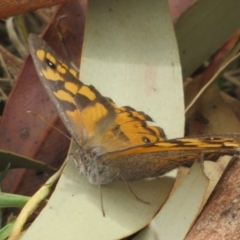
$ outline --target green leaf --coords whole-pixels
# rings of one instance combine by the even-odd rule
[[[7,225],[0,229],[0,240],[4,240],[7,239],[7,238],[11,232],[11,231],[16,220],[13,220],[13,221],[7,224]]]
[[[0,192],[0,208],[15,207],[19,208],[23,207],[30,198],[30,197],[14,194],[4,193]]]
[[[0,160],[1,158],[0,165],[0,171],[4,171],[10,162],[11,166],[11,170],[13,168],[25,168],[38,170],[48,172],[46,173],[53,174],[55,171],[56,170],[52,168],[44,163],[43,162],[32,159],[25,156],[1,150],[0,153]]]

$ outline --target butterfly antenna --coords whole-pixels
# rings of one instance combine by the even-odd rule
[[[107,216],[105,214],[105,213],[103,201],[103,195],[101,185],[99,171],[99,169],[96,170],[98,171],[97,178],[97,182],[99,190],[100,196],[101,206],[103,217]],[[98,169],[98,164],[97,167]]]
[[[36,113],[31,111],[28,111],[26,112],[34,115],[40,119],[44,122],[46,123],[54,129],[63,135],[68,139],[71,141],[71,138],[68,136],[63,132],[54,126],[45,119],[40,115]]]
[[[125,185],[128,189],[133,195],[137,200],[145,204],[150,205],[150,203],[146,201],[143,200],[136,195],[132,189],[129,184],[120,173],[119,175],[123,181]]]

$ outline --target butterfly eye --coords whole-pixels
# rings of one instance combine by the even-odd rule
[[[145,143],[151,143],[150,139],[146,137],[142,137],[142,141]]]
[[[46,59],[46,62],[49,67],[54,70],[56,69],[56,65],[53,63],[48,59]]]

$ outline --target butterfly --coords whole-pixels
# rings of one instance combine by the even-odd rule
[[[122,178],[127,181],[159,176],[171,170],[180,166],[190,166],[196,159],[200,152],[223,154],[228,154],[233,155],[239,147],[239,142],[240,136],[236,134],[214,136],[190,137],[180,138],[167,140],[162,128],[150,125],[152,119],[146,114],[127,106],[123,107],[119,107],[109,98],[102,96],[100,92],[91,85],[89,86],[78,80],[78,73],[69,64],[58,57],[51,47],[48,46],[45,41],[35,35],[30,34],[29,38],[30,52],[34,62],[38,75],[50,98],[55,105],[62,120],[78,147],[77,151],[73,154],[75,162],[79,170],[80,174],[87,178],[89,182],[96,185],[105,184],[115,179]]]

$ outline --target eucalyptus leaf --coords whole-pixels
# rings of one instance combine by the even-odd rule
[[[128,105],[149,115],[156,121],[156,125],[163,127],[167,134],[171,138],[183,135],[184,115],[184,106],[181,71],[177,46],[172,23],[169,14],[167,1],[124,0],[120,1],[104,0],[100,1],[92,0],[88,2],[87,19],[85,31],[80,73],[82,81],[88,85],[94,85],[102,95],[112,98],[118,106]],[[164,203],[174,183],[174,178],[165,176],[151,181],[145,180],[129,182],[129,184],[136,195],[143,200],[151,203],[148,205],[136,200],[122,181],[114,181],[101,187],[106,218],[102,214],[100,193],[98,187],[91,184],[78,174],[78,170],[74,165],[73,161],[68,161],[53,194],[45,207],[38,217],[21,239],[26,240],[37,238],[42,239],[122,239],[140,230],[149,223]],[[73,148],[70,153],[74,152]]]

